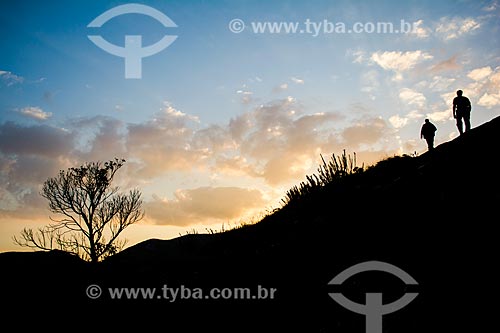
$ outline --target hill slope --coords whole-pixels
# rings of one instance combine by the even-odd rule
[[[389,262],[408,272],[418,283],[419,296],[402,311],[384,317],[384,331],[420,332],[431,328],[444,330],[463,329],[465,325],[475,326],[485,322],[483,309],[477,308],[491,292],[494,285],[497,235],[495,225],[498,220],[496,206],[499,201],[500,174],[497,169],[498,134],[500,130],[500,116],[456,139],[438,146],[435,150],[416,157],[403,156],[384,160],[362,173],[349,176],[293,201],[255,225],[214,235],[188,235],[170,240],[148,240],[129,248],[98,265],[94,266],[69,258],[54,258],[60,253],[37,253],[35,265],[32,253],[0,253],[3,284],[11,286],[3,298],[7,304],[24,304],[41,299],[52,304],[68,304],[74,307],[91,308],[101,311],[131,311],[148,309],[151,322],[164,321],[167,314],[171,325],[181,324],[184,332],[196,329],[243,331],[252,329],[284,331],[303,327],[310,332],[364,332],[364,316],[350,312],[333,301],[328,295],[332,290],[328,283],[335,275],[352,265],[369,260]],[[165,284],[172,287],[199,288],[205,293],[214,288],[246,287],[257,293],[259,288],[276,288],[274,299],[201,299],[167,300],[160,291]],[[359,277],[350,279],[344,292],[356,301],[363,304],[366,292],[383,291],[386,296],[383,303],[399,298],[408,288],[387,274],[366,273]],[[153,299],[139,295],[135,300],[112,299],[106,289],[116,287],[143,287],[156,288]],[[84,294],[88,284],[98,284],[105,292],[99,299],[90,299]]]

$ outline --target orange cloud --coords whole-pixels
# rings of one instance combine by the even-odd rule
[[[291,96],[255,108],[232,119],[226,124],[206,126],[200,129],[199,120],[176,109],[168,103],[150,120],[140,123],[128,124],[111,117],[99,116],[91,118],[79,118],[68,121],[64,129],[46,125],[25,126],[7,122],[0,125],[0,174],[1,200],[0,213],[19,217],[37,214],[47,216],[46,203],[38,194],[41,184],[60,170],[89,161],[103,161],[115,157],[125,158],[127,162],[117,178],[117,184],[124,188],[149,184],[170,172],[180,172],[188,176],[195,170],[206,176],[240,176],[248,181],[260,180],[262,185],[274,187],[299,181],[314,168],[320,153],[340,152],[344,149],[368,149],[382,138],[387,127],[382,119],[370,117],[364,118],[346,126],[344,117],[335,112],[304,113],[304,107]],[[228,219],[264,204],[261,193],[257,190],[233,188],[210,188],[178,191],[174,200],[162,200],[158,198],[146,202],[146,211],[151,220],[184,225],[210,219]],[[25,206],[33,207],[33,211],[29,213]]]
[[[156,197],[151,201],[147,202],[145,206],[146,212],[146,218],[157,224],[185,226],[198,223],[212,223],[216,221],[226,222],[229,220],[239,218],[251,209],[260,208],[264,203],[260,190],[234,187],[200,187],[200,188],[185,190],[179,190],[175,192],[175,198],[172,200],[163,199]]]
[[[353,125],[345,128],[342,132],[342,137],[349,145],[353,147],[357,147],[362,144],[374,144],[380,140],[384,135],[387,130],[387,124],[383,119],[379,118],[368,118],[361,121],[359,121]]]

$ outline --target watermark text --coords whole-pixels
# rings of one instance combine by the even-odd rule
[[[93,299],[104,297],[114,300],[126,299],[127,300],[152,300],[157,299],[172,302],[183,300],[271,300],[275,299],[277,290],[276,288],[269,288],[259,285],[253,288],[247,287],[217,288],[211,288],[207,290],[200,288],[193,288],[182,285],[179,287],[171,287],[166,284],[159,288],[153,287],[116,287],[102,288],[98,285],[94,284],[86,287],[86,294],[88,298]]]
[[[419,22],[409,22],[403,19],[396,23],[392,22],[356,22],[352,24],[348,24],[344,22],[334,22],[327,19],[318,21],[314,21],[309,18],[302,22],[296,21],[258,21],[246,22],[239,18],[235,18],[230,21],[227,28],[234,33],[240,33],[246,30],[254,34],[302,34],[309,35],[313,37],[317,37],[321,35],[342,34],[409,34],[417,32]]]

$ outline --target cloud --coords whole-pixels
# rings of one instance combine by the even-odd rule
[[[495,68],[495,74],[491,75],[490,80],[492,84],[493,84],[495,89],[500,89],[500,67],[496,67],[498,68]]]
[[[450,105],[450,110],[451,108],[452,102],[454,98],[455,96],[456,98],[456,92],[454,91],[452,92],[450,92],[442,93],[440,96],[446,105]],[[466,91],[465,93],[464,91],[464,95],[467,95]]]
[[[248,159],[240,155],[232,156],[226,156],[222,154],[215,157],[215,161],[214,168],[218,173],[226,175],[239,175],[237,176],[247,175],[253,178],[259,178],[263,177],[263,173],[258,171],[253,164],[248,161]]]
[[[30,106],[22,109],[18,112],[30,118],[38,120],[45,120],[49,119],[52,115],[52,113],[43,111],[40,107],[34,106]]]
[[[151,220],[158,224],[184,226],[191,224],[213,222],[219,221],[226,222],[229,220],[239,218],[250,210],[260,208],[265,203],[262,194],[259,190],[234,187],[199,187],[201,188],[178,190],[175,193],[175,198],[171,200],[166,199],[162,199],[156,196],[153,201],[148,201],[145,206],[146,214],[146,218]]]
[[[349,113],[359,114],[363,114],[370,113],[370,108],[369,108],[362,103],[356,102],[349,104],[348,109]]]
[[[169,101],[164,101],[162,110],[157,114],[157,118],[154,119],[156,119],[160,118],[165,119],[177,119],[181,121],[179,122],[184,122],[186,120],[192,121],[197,123],[201,122],[197,116],[194,116],[184,113],[177,109],[173,107],[172,103],[168,102]]]
[[[79,160],[106,160],[115,156],[127,158],[127,177],[137,182],[149,181],[173,171],[186,172],[193,170],[216,173],[246,175],[252,178],[261,178],[267,183],[273,185],[284,183],[302,177],[313,164],[315,159],[323,149],[338,149],[336,136],[340,134],[333,128],[343,117],[335,112],[320,112],[312,114],[304,114],[302,105],[291,96],[259,106],[232,119],[227,124],[213,125],[199,128],[198,118],[185,114],[167,103],[164,108],[151,119],[142,123],[127,124],[111,117],[102,116],[75,120],[70,125],[70,132],[78,138],[74,143],[73,159]],[[367,140],[353,134],[346,130],[344,144],[357,146],[360,141],[369,144],[373,129],[366,125]],[[349,142],[354,137],[355,142]]]
[[[280,84],[280,85],[273,88],[273,92],[276,93],[282,92],[288,89],[288,83],[284,83]]]
[[[423,118],[425,116],[424,115],[415,110],[408,112],[405,116],[401,116],[397,114],[392,116],[388,119],[392,126],[398,129],[402,128],[408,125],[411,121]]]
[[[498,1],[494,1],[482,8],[482,10],[488,12],[492,12],[500,8],[500,3],[499,5]]]
[[[434,58],[433,56],[426,52],[419,50],[414,51],[409,51],[405,52],[397,51],[392,51],[376,52],[372,54],[370,59],[384,69],[399,72],[407,71],[414,68],[418,64],[423,61]]]
[[[433,56],[426,52],[419,50],[414,51],[408,51],[404,52],[398,51],[392,51],[376,52],[371,54],[370,60],[378,65],[382,68],[386,70],[392,70],[395,74],[393,78],[394,81],[401,81],[403,77],[403,73],[412,69],[417,65],[424,61],[428,60],[433,58]]]
[[[226,124],[208,126],[197,130],[197,119],[169,107],[159,113],[152,119],[144,123],[124,124],[110,118],[88,119],[83,123],[73,124],[74,128],[92,127],[94,134],[86,143],[86,147],[90,147],[85,155],[87,159],[98,156],[104,156],[111,151],[123,153],[126,158],[133,157],[132,161],[127,164],[131,173],[130,177],[137,179],[150,180],[172,171],[187,172],[194,169],[209,172],[244,173],[251,177],[260,177],[273,184],[296,177],[301,172],[295,157],[288,159],[287,155],[314,156],[316,149],[324,143],[328,134],[325,127],[342,118],[337,114],[331,112],[301,115],[301,106],[292,96],[287,98],[257,107],[232,119]],[[279,164],[282,172],[276,171]],[[287,161],[294,162],[287,165]]]
[[[303,177],[307,171],[311,168],[313,161],[313,156],[310,154],[294,154],[294,155],[283,153],[279,153],[267,161],[263,169],[262,174],[263,178],[271,185],[278,185],[289,181],[293,179],[297,179]]]
[[[127,135],[125,140],[125,144],[128,154],[139,160],[136,177],[147,178],[152,178],[172,170],[192,170],[203,156],[203,152],[195,151],[191,148],[191,139],[195,130],[190,126],[199,122],[199,118],[184,113],[174,108],[170,103],[166,102],[163,109],[155,115],[153,119],[143,123],[127,125]]]
[[[10,122],[0,124],[0,153],[7,155],[32,155],[50,157],[57,157],[69,154],[73,148],[75,136],[66,130],[59,128],[45,125],[25,126]]]
[[[301,79],[295,77],[291,77],[291,81],[292,81],[297,84],[304,84],[304,81],[305,80]]]
[[[315,130],[315,126],[320,126],[329,122],[338,116],[331,113],[319,113],[315,115],[304,115],[300,116],[300,111],[293,108],[293,104],[288,105],[285,103],[266,106],[258,109],[253,113],[254,127],[244,140],[243,150],[246,151],[245,147],[249,147],[253,150],[251,154],[255,157],[264,156],[269,157],[273,155],[272,151],[280,148],[285,149],[292,148],[297,151],[301,151],[305,149],[305,145],[309,146],[309,142],[314,142]],[[265,151],[258,146],[261,143],[266,143],[270,145]],[[256,140],[254,145],[251,141]],[[306,141],[305,139],[311,139]]]
[[[253,96],[253,92],[244,90],[239,90],[238,89],[237,94],[241,96],[241,98],[240,100],[242,104],[249,104],[253,102],[254,100]]]
[[[373,70],[368,70],[361,75],[360,81],[361,87],[361,91],[368,93],[371,98],[371,99],[375,99],[375,97],[373,93],[377,90],[380,84],[379,76],[377,71]]]
[[[237,117],[230,121],[230,131],[235,134],[234,138],[238,144],[242,153],[246,156],[259,160],[264,159],[271,158],[276,152],[286,148],[287,140],[290,130],[293,126],[294,119],[301,108],[291,96],[287,98],[257,107],[250,112]]]
[[[418,111],[416,110],[412,110],[414,111],[410,111],[406,116],[407,118],[412,120],[417,119],[423,118],[425,116]]]
[[[237,144],[231,135],[227,128],[220,125],[210,125],[210,126],[196,131],[193,135],[191,143],[192,149],[203,152],[207,155],[213,156],[218,153],[222,153],[229,150],[237,149]]]
[[[396,128],[401,128],[407,125],[408,123],[408,118],[404,117],[402,117],[399,115],[392,115],[388,120],[391,125]]]
[[[493,71],[491,67],[487,66],[486,67],[478,68],[471,71],[467,74],[467,78],[468,77],[475,81],[480,81],[486,78],[490,75],[491,75]]]
[[[303,114],[302,106],[293,97],[287,97],[255,108],[248,112],[231,119],[228,125],[228,132],[231,136],[234,149],[226,151],[226,156],[217,157],[217,167],[223,166],[226,171],[231,173],[230,168],[235,168],[234,173],[244,170],[251,177],[260,176],[269,184],[276,185],[303,176],[305,171],[311,166],[309,161],[313,161],[319,154],[318,149],[327,145],[335,123],[343,118],[336,112],[323,112],[312,114]]]
[[[66,167],[69,159],[71,159],[75,137],[72,133],[59,128],[44,125],[24,126],[10,122],[0,124],[0,188],[2,188],[0,214],[10,216],[26,218],[32,218],[46,213],[46,202],[39,194],[43,182],[56,174],[62,167]]]
[[[413,23],[413,29],[410,34],[413,35],[418,38],[423,39],[428,38],[431,32],[431,29],[428,27],[423,26],[424,21],[423,20],[419,20]]]
[[[441,122],[448,121],[452,119],[452,115],[451,108],[449,109],[451,110],[437,111],[427,114],[427,118],[428,118],[432,121],[437,122]]]
[[[0,78],[7,86],[11,86],[16,84],[20,84],[24,82],[24,78],[21,76],[19,76],[9,71],[1,70],[0,71]]]
[[[17,189],[13,192],[23,193],[21,194],[32,193],[38,195],[38,191],[34,191],[34,189],[38,189],[41,184],[50,177],[55,176],[60,169],[60,165],[61,161],[58,159],[51,159],[43,156],[23,155],[15,159],[4,158],[2,162],[3,164],[2,171],[8,176],[9,184],[4,184],[8,190]],[[30,188],[31,185],[34,188]]]
[[[458,70],[462,68],[462,66],[457,63],[457,56],[455,55],[447,59],[442,61],[431,67],[430,71],[434,73],[436,73],[446,71],[451,71]]]
[[[79,140],[78,155],[81,160],[96,160],[105,161],[115,157],[120,158],[129,158],[125,144],[126,138],[126,124],[120,120],[112,117],[102,116],[94,116],[96,117],[77,119],[73,120],[69,123],[73,133],[78,136]]]
[[[354,58],[352,62],[355,63],[362,63],[366,61],[365,56],[366,58],[365,52],[361,50],[347,50],[346,55],[351,57]]]
[[[433,91],[437,91],[439,92],[448,90],[449,88],[456,80],[455,78],[448,78],[440,76],[434,76],[431,83],[429,84],[429,88],[433,90]]]
[[[484,95],[482,95],[478,102],[478,105],[483,106],[489,108],[500,105],[500,93],[496,94],[492,94],[484,93]]]
[[[342,133],[342,137],[350,146],[357,147],[362,144],[374,144],[380,140],[384,135],[387,128],[387,124],[385,122],[382,118],[366,118],[358,121],[354,124],[343,129]]]
[[[419,108],[423,108],[426,104],[426,100],[425,96],[421,93],[408,88],[404,88],[400,90],[399,95],[400,100],[405,103],[409,105],[414,105]]]
[[[41,124],[26,126],[10,122],[0,124],[0,180],[2,207],[18,217],[28,212],[20,210],[23,205],[31,204],[46,215],[45,201],[39,195],[40,186],[47,178],[57,175],[58,170],[79,165],[86,161],[108,160],[114,157],[122,157],[128,160],[120,174],[119,185],[123,188],[153,183],[173,171],[182,178],[191,176],[193,170],[203,175],[231,176],[237,175],[251,182],[258,182],[267,185],[282,185],[297,181],[313,170],[320,153],[338,152],[343,149],[360,148],[358,156],[372,156],[368,151],[386,134],[387,125],[381,118],[365,117],[354,121],[345,127],[345,117],[335,112],[306,113],[304,107],[291,96],[254,107],[222,124],[203,125],[197,117],[182,112],[169,103],[165,103],[160,111],[148,120],[140,123],[126,123],[116,118],[104,116],[72,119],[62,128]],[[210,220],[234,218],[247,211],[264,204],[261,192],[245,189],[221,189],[217,187],[189,190],[179,190],[173,200],[157,199],[146,202],[148,216],[158,223],[184,224]],[[210,210],[212,206],[222,213]]]
[[[436,27],[435,32],[445,40],[450,40],[458,38],[463,35],[470,33],[480,28],[481,24],[475,19],[470,17],[469,18],[453,17],[454,18],[446,17],[442,17]]]
[[[240,115],[235,118],[231,118],[227,126],[229,131],[231,135],[235,140],[240,141],[243,137],[253,125],[252,117],[252,113],[247,112]]]

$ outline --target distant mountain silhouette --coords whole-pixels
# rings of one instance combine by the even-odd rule
[[[126,315],[140,310],[147,314],[147,323],[161,324],[166,330],[190,332],[194,330],[239,332],[248,331],[365,332],[365,317],[343,308],[328,296],[332,289],[327,283],[341,271],[357,263],[372,260],[388,262],[408,272],[418,283],[419,296],[410,304],[398,312],[383,317],[384,332],[462,331],[469,329],[478,331],[490,321],[487,299],[495,300],[498,233],[497,229],[500,180],[498,161],[500,116],[455,139],[417,157],[403,156],[385,159],[361,173],[351,175],[291,202],[256,224],[217,234],[191,234],[168,240],[150,239],[126,249],[95,266],[69,255],[55,251],[44,253],[0,253],[2,286],[9,286],[2,294],[2,303],[24,306],[23,310],[39,314],[52,307],[71,312],[92,309],[98,313],[120,313],[124,322],[145,320],[143,316]],[[248,287],[254,290],[258,285],[277,289],[275,299],[227,300],[186,300],[170,302],[155,294],[154,299],[118,300],[105,295],[96,300],[87,298],[85,291],[89,284],[96,284],[105,290],[111,287],[154,287],[159,289],[165,284],[171,287],[212,288]],[[345,294],[363,304],[365,291],[386,291],[384,303],[397,299],[407,290],[402,282],[384,273],[370,273],[351,280]],[[39,308],[35,304],[51,304]]]

